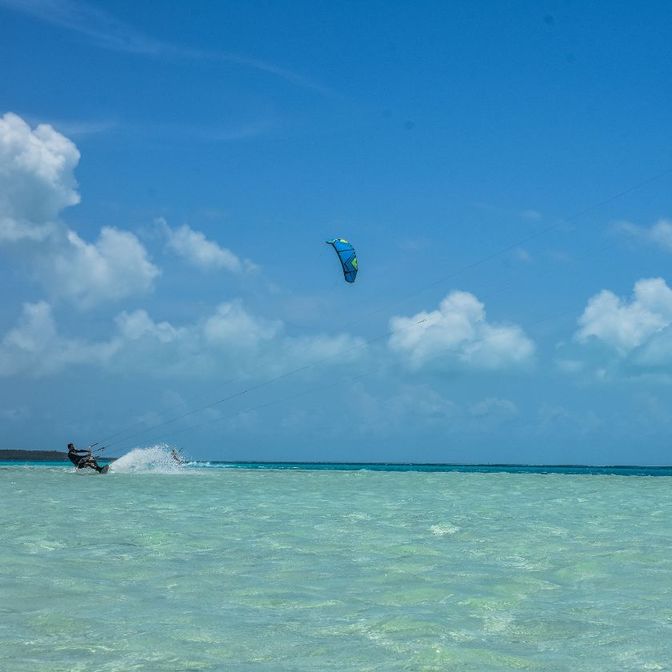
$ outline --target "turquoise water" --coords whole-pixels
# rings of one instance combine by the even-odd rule
[[[672,479],[645,476],[318,469],[311,470],[174,465],[155,451],[137,451],[113,464],[110,475],[80,475],[61,465],[9,465],[0,467],[0,668],[6,672],[169,670],[275,671],[458,670],[669,670],[672,651]]]

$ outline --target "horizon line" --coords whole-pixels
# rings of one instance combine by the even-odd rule
[[[333,465],[351,464],[356,465],[370,465],[419,466],[433,466],[506,467],[520,466],[533,467],[580,468],[598,467],[603,468],[665,468],[672,469],[672,464],[655,465],[639,464],[603,464],[561,463],[491,463],[485,462],[481,463],[471,462],[406,462],[384,461],[311,461],[289,460],[208,460],[206,461],[233,464],[300,464]]]
[[[424,462],[390,461],[373,461],[293,460],[234,460],[201,458],[192,460],[196,462],[204,462],[228,464],[291,465],[349,465],[408,466],[434,466],[457,467],[531,467],[542,468],[546,467],[559,468],[579,468],[650,469],[672,469],[672,464],[628,464],[566,463],[536,463],[514,462]],[[38,449],[0,449],[0,461],[6,461],[2,453],[53,453],[67,455],[66,451]],[[120,458],[116,456],[107,456],[99,455],[101,460],[113,460]]]

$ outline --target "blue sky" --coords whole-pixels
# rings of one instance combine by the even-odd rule
[[[73,0],[0,0],[0,282],[0,422],[3,448],[48,449],[108,439],[112,454],[166,440],[196,458],[222,459],[669,464],[672,397],[672,91],[671,12],[667,3],[490,2],[86,3]],[[345,285],[326,239],[338,236],[353,240],[360,258],[360,274],[354,286]]]

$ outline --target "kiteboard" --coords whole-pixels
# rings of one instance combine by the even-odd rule
[[[83,475],[105,474],[109,472],[110,465],[105,465],[100,472],[96,471],[94,468],[86,466],[84,467],[77,467],[75,470],[76,473]]]

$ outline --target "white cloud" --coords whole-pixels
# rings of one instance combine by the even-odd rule
[[[198,339],[203,341],[202,348],[216,356],[220,366],[224,363],[227,369],[248,372],[252,370],[271,375],[277,375],[298,367],[310,367],[318,363],[331,364],[341,364],[345,361],[354,361],[365,352],[365,341],[347,334],[328,335],[324,334],[296,337],[285,335],[282,321],[264,319],[248,312],[240,300],[220,304],[212,315],[196,326]]]
[[[10,330],[0,342],[0,376],[10,376],[21,374],[38,376],[56,373],[72,365],[93,364],[102,364],[108,362],[118,348],[118,344],[113,341],[104,343],[88,343],[78,339],[63,338],[58,333],[50,305],[45,302],[24,304],[21,316],[16,327]]]
[[[651,227],[650,232],[651,240],[668,252],[672,252],[672,222],[668,219],[660,219]]]
[[[333,360],[340,364],[357,360],[366,349],[366,343],[363,339],[346,334],[329,335],[323,334],[310,335],[312,336],[286,337],[284,345],[285,356],[291,361],[298,361],[319,362]]]
[[[281,330],[282,326],[280,322],[267,320],[255,317],[247,312],[240,301],[234,301],[219,305],[214,314],[206,320],[202,328],[203,335],[207,344],[220,348],[250,349],[256,347],[263,341],[269,341],[275,338]]]
[[[50,223],[39,225],[33,224],[29,222],[17,220],[0,216],[0,243],[5,242],[13,243],[24,240],[39,242],[48,238],[54,234],[58,229],[54,224]]]
[[[78,150],[72,142],[48,125],[39,125],[33,130],[24,120],[12,113],[6,113],[0,120],[0,242],[14,242],[24,239],[40,241],[48,237],[55,230],[52,221],[62,209],[80,202],[74,172],[80,157]]]
[[[672,363],[672,326],[669,325],[653,335],[650,340],[641,347],[636,353],[633,359],[633,363],[637,366],[647,369],[655,376],[657,369],[664,369],[664,371],[658,371],[657,373],[662,374],[661,381],[672,382],[669,376],[669,368]]]
[[[530,363],[534,353],[534,344],[517,325],[497,325],[487,322],[484,306],[473,294],[456,291],[448,295],[440,304],[438,310],[430,312],[421,312],[411,317],[394,317],[390,322],[392,334],[389,340],[389,347],[403,357],[412,368],[418,369],[430,363],[434,366],[445,364],[455,368],[466,368],[496,370],[520,366]]]
[[[179,339],[185,330],[177,328],[165,321],[157,323],[152,320],[145,310],[137,310],[130,313],[125,311],[118,315],[115,319],[119,332],[124,340],[133,341],[146,337],[154,338],[162,343],[170,343]]]
[[[81,308],[89,308],[104,301],[115,300],[150,290],[160,271],[149,260],[145,249],[134,234],[110,227],[103,228],[96,242],[90,244],[57,220],[60,211],[79,202],[74,170],[81,156],[72,142],[48,125],[38,125],[34,130],[16,114],[7,113],[0,120],[0,243],[32,242],[25,250],[35,257],[31,265],[35,278],[43,283],[53,298],[65,298]]]
[[[651,240],[667,251],[672,252],[672,221],[665,219],[660,219],[651,227],[650,232]]]
[[[227,248],[222,247],[214,241],[208,240],[202,232],[196,231],[186,225],[173,229],[166,225],[164,220],[158,220],[162,225],[168,240],[168,247],[191,264],[203,270],[211,270],[224,269],[234,273],[240,273],[246,270],[250,270],[255,266],[247,261],[243,261]]]
[[[33,352],[39,352],[44,350],[54,341],[56,334],[56,329],[51,312],[51,307],[45,301],[35,304],[24,304],[22,316],[17,327],[9,331],[3,339],[3,345],[16,351]]]
[[[67,231],[65,239],[46,254],[36,272],[54,296],[68,298],[80,308],[90,308],[102,302],[121,299],[135,294],[150,291],[160,271],[148,258],[146,250],[134,234],[109,227],[103,227],[96,243],[87,243],[72,231]]]
[[[616,229],[633,237],[655,245],[667,252],[672,252],[672,220],[662,218],[649,227],[640,226],[626,221],[616,223]]]
[[[114,320],[116,326],[108,340],[93,342],[64,337],[59,334],[50,305],[45,302],[25,304],[19,323],[0,340],[0,377],[19,374],[44,375],[58,372],[71,365],[88,365],[108,368],[117,373],[131,372],[136,374],[140,371],[149,376],[186,378],[195,377],[217,380],[232,376],[264,378],[294,371],[310,369],[315,364],[341,364],[344,360],[353,361],[365,351],[365,341],[346,335],[319,335],[297,338],[284,335],[282,322],[269,320],[249,313],[239,300],[219,305],[213,313],[195,322],[177,326],[167,321],[155,321],[145,310],[123,311]]]
[[[611,291],[605,289],[591,298],[579,320],[579,329],[576,336],[581,343],[593,338],[613,348],[623,356],[641,346],[659,332],[672,323],[672,291],[662,278],[641,279],[635,284],[632,299],[628,301],[618,297]]]

